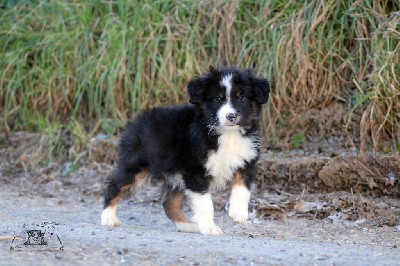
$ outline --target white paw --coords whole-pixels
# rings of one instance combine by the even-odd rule
[[[223,233],[219,226],[215,225],[216,224],[200,225],[199,223],[199,230],[201,234],[208,235],[222,235]]]
[[[229,216],[236,222],[240,223],[244,223],[248,218],[248,208],[247,204],[243,204],[239,205],[231,205],[229,209]]]
[[[101,225],[106,226],[112,226],[117,227],[121,226],[121,221],[117,218],[116,213],[116,208],[114,207],[108,207],[102,211],[101,218]]]
[[[199,232],[199,229],[197,225],[198,224],[190,223],[179,222],[175,224],[178,230],[184,232]]]
[[[236,222],[240,223],[244,223],[248,218],[248,204],[250,200],[250,192],[246,187],[242,186],[234,186],[231,194],[229,208],[229,216]]]

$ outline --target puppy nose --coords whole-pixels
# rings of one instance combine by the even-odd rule
[[[234,122],[237,117],[237,114],[235,113],[228,113],[226,116],[227,120],[231,121],[229,122]]]

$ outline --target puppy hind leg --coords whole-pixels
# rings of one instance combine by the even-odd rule
[[[182,191],[175,189],[171,190],[168,190],[166,194],[166,198],[163,204],[164,209],[166,214],[172,221],[176,226],[179,231],[188,232],[198,232],[198,228],[196,224],[192,223],[187,219],[182,210],[184,202],[184,194]]]
[[[104,209],[101,215],[101,224],[109,226],[121,226],[121,221],[117,218],[116,211],[117,205],[121,199],[125,192],[133,188],[136,188],[147,175],[148,177],[148,173],[146,170],[130,171],[122,171],[118,169],[113,174],[110,180],[105,192],[104,205]]]

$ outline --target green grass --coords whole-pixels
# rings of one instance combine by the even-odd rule
[[[74,145],[81,148],[86,138],[81,136],[98,132],[118,133],[125,122],[143,108],[186,101],[185,86],[190,78],[203,72],[211,65],[236,65],[240,67],[254,67],[258,74],[269,77],[273,85],[271,100],[264,114],[264,130],[272,146],[284,139],[291,140],[299,125],[295,124],[299,114],[313,108],[323,108],[338,100],[350,107],[349,116],[357,109],[363,113],[359,123],[362,145],[372,142],[375,148],[388,140],[396,151],[399,142],[400,84],[399,42],[400,36],[400,0],[334,1],[305,0],[223,1],[106,1],[102,0],[70,1],[21,1],[0,2],[0,123],[14,130],[38,130],[56,138],[54,153],[60,152],[57,130],[75,135],[78,140]]]
[[[304,143],[305,139],[305,137],[300,133],[295,133],[292,137],[291,143],[294,148],[296,149],[300,148],[301,144]]]

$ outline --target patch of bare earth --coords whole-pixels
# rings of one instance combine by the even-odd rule
[[[384,243],[389,246],[397,246],[400,223],[400,160],[396,155],[368,154],[363,160],[359,159],[355,151],[345,150],[333,157],[320,155],[305,155],[302,150],[293,152],[263,153],[258,164],[258,179],[250,205],[250,220],[255,226],[251,237],[260,237],[255,230],[258,224],[268,224],[270,235],[278,238],[289,239],[293,238],[314,241],[322,240],[343,243],[351,242],[347,232],[351,232],[365,243],[375,244]],[[60,163],[39,163],[40,135],[34,133],[19,132],[11,133],[0,149],[0,164],[1,186],[17,192],[22,196],[27,195],[55,199],[60,206],[77,199],[83,202],[100,201],[107,177],[113,166],[116,156],[117,142],[115,138],[94,137],[87,146],[87,150],[81,153],[78,159],[71,157],[68,161]],[[157,186],[146,186],[138,193],[125,196],[128,200],[154,202],[160,199]],[[215,193],[215,203],[217,212],[224,211],[229,191]],[[266,235],[265,227],[261,232]]]
[[[363,221],[377,225],[395,226],[399,224],[400,214],[400,186],[399,182],[400,174],[400,159],[396,156],[392,156],[376,154],[368,154],[365,160],[360,160],[355,153],[343,153],[335,157],[327,157],[314,155],[308,156],[300,156],[294,153],[285,155],[268,153],[262,155],[259,165],[259,186],[264,193],[261,197],[265,203],[257,206],[262,213],[277,213],[278,218],[284,214],[289,216],[336,220]]]

